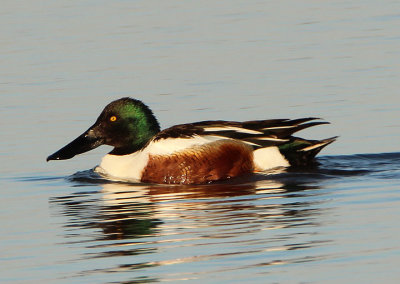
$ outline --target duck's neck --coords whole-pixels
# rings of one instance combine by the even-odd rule
[[[138,151],[144,148],[146,144],[145,144],[141,146],[135,146],[137,145],[132,146],[122,147],[115,148],[110,152],[108,153],[111,155],[116,155],[120,156],[124,155],[128,155]]]
[[[125,144],[126,146],[115,147],[109,154],[114,155],[126,155],[131,154],[140,150],[146,147],[149,142],[159,131],[159,129],[154,129],[154,131],[148,132],[144,135],[137,136],[134,140],[130,141],[130,143]]]

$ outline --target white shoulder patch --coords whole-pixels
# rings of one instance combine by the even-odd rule
[[[155,141],[151,141],[147,147],[142,151],[146,151],[152,155],[166,155],[171,154],[178,151],[181,151],[194,146],[202,145],[222,139],[227,139],[223,137],[207,135],[208,136],[195,136],[191,138],[170,138],[162,139]]]
[[[290,164],[280,152],[276,146],[271,146],[273,147],[269,147],[258,149],[253,152],[254,162],[257,171],[264,171],[270,169],[280,167],[286,167],[290,166]]]

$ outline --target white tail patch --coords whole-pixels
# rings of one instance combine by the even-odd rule
[[[290,166],[289,162],[287,161],[276,146],[272,146],[274,147],[268,147],[255,150],[253,153],[255,167],[257,171],[263,171],[274,168],[281,167],[286,167]]]
[[[219,127],[215,126],[217,127],[206,127],[205,126],[204,131],[224,131],[231,130],[242,133],[253,134],[263,134],[263,132],[258,131],[244,128],[231,126],[223,126]]]

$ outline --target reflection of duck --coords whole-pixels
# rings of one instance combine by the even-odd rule
[[[123,225],[120,214],[128,212],[130,208],[146,208],[146,218],[157,220],[157,230],[159,234],[179,235],[186,225],[191,228],[217,226],[224,224],[234,224],[236,218],[254,217],[252,211],[267,217],[262,222],[268,223],[269,229],[279,228],[290,219],[308,215],[307,210],[298,209],[303,206],[307,207],[307,201],[303,204],[297,203],[292,209],[290,201],[287,197],[299,197],[307,187],[299,184],[287,185],[277,180],[268,180],[261,176],[258,180],[248,180],[243,183],[226,183],[191,186],[145,185],[133,185],[118,183],[103,184],[102,197],[104,205],[119,225]],[[141,219],[143,215],[134,213],[134,216],[125,217],[127,221]],[[127,230],[120,228],[120,232]]]
[[[202,185],[180,186],[135,184],[113,183],[109,183],[102,185],[103,201],[108,205],[117,205],[135,203],[149,204],[158,203],[157,210],[160,211],[164,204],[162,202],[166,201],[190,199],[212,199],[222,197],[232,197],[253,194],[260,192],[276,193],[284,191],[282,183],[278,181],[263,179],[255,180],[246,183],[235,183],[237,184],[226,183]]]
[[[105,207],[110,215],[106,218],[112,218],[116,221],[109,220],[107,227],[113,222],[113,230],[119,227],[118,232],[127,232],[127,228],[131,228],[138,225],[139,220],[153,220],[152,223],[157,225],[157,232],[164,235],[179,235],[185,226],[185,223],[192,223],[196,217],[199,227],[204,226],[213,220],[216,216],[213,212],[212,207],[215,199],[245,196],[255,194],[259,187],[260,193],[267,189],[270,194],[282,192],[281,183],[265,180],[261,180],[250,184],[216,184],[193,186],[142,185],[133,185],[117,183],[103,184],[102,199]],[[136,210],[146,208],[142,213]],[[134,213],[128,216],[127,217],[126,212]],[[103,228],[104,232],[108,233],[109,231]],[[130,237],[126,233],[124,237]],[[235,205],[231,204],[233,210]],[[196,227],[192,224],[189,227]],[[215,214],[219,215],[218,210]],[[136,209],[134,212],[130,209]],[[193,212],[199,212],[193,215]]]
[[[297,192],[295,196],[299,196],[306,187],[298,184],[294,186],[284,184],[278,180],[269,180],[261,175],[258,180],[253,178],[249,180],[242,179],[243,183],[226,183],[192,186],[150,185],[140,184],[106,183],[101,185],[102,189],[100,192],[84,193],[53,199],[54,202],[65,204],[65,215],[74,217],[69,227],[100,227],[104,234],[104,239],[118,239],[135,238],[157,234],[176,234],[181,229],[173,227],[175,223],[179,221],[179,227],[183,228],[182,222],[194,226],[192,222],[196,219],[197,226],[210,226],[224,223],[228,224],[233,222],[235,215],[241,215],[245,217],[245,212],[261,210],[263,215],[274,217],[263,221],[277,228],[281,226],[280,219],[285,221],[289,218],[305,214],[294,208],[287,209],[285,204],[290,204],[286,198],[290,196],[290,192]],[[263,205],[252,205],[263,200]],[[225,216],[221,210],[232,213]],[[101,198],[92,198],[97,196]]]
[[[99,236],[101,240],[113,240],[139,238],[159,234],[178,235],[180,229],[185,228],[182,224],[177,227],[174,223],[183,221],[183,223],[192,222],[194,218],[198,218],[199,226],[201,227],[213,222],[220,214],[219,210],[213,212],[214,206],[221,206],[228,210],[243,209],[244,207],[222,201],[226,199],[240,197],[268,194],[272,200],[281,198],[280,194],[285,192],[280,182],[261,179],[260,180],[241,184],[216,184],[193,186],[178,186],[113,183],[101,184],[102,190],[98,192],[80,192],[66,197],[54,198],[53,201],[65,205],[65,216],[73,217],[67,227],[90,228],[97,227],[102,229],[104,236]],[[276,215],[279,210],[279,206],[272,205],[268,209]],[[246,209],[252,208],[251,204],[245,204]],[[193,212],[199,212],[192,216]]]
[[[280,258],[276,253],[282,251],[301,249],[320,245],[323,240],[315,237],[316,216],[320,214],[318,198],[309,198],[308,186],[303,185],[298,177],[291,181],[295,185],[289,185],[276,179],[270,180],[261,175],[254,175],[249,179],[241,179],[242,183],[236,183],[237,179],[218,184],[192,186],[180,185],[156,185],[113,183],[108,182],[101,184],[101,191],[80,192],[63,197],[53,198],[51,203],[58,203],[67,219],[65,226],[71,243],[83,242],[85,249],[82,253],[84,258],[112,257],[109,267],[102,271],[97,269],[92,272],[123,271],[137,269],[147,273],[149,267],[212,260],[254,254],[262,256],[262,265],[266,265],[270,260],[272,264],[285,263],[291,260],[291,256],[284,255]],[[84,182],[82,175],[76,181]],[[93,180],[97,185],[102,180]],[[87,229],[95,230],[91,234]]]
[[[327,122],[310,122],[316,118],[303,118],[294,120],[282,119],[250,121],[243,122],[221,121],[206,121],[188,124],[177,125],[160,132],[159,124],[150,109],[140,101],[129,98],[122,98],[107,105],[93,126],[72,142],[47,158],[47,160],[69,159],[76,155],[93,149],[103,144],[114,146],[113,150],[104,157],[98,171],[118,179],[157,183],[171,183],[194,184],[205,183],[242,175],[248,173],[262,171],[278,167],[299,166],[308,165],[313,162],[314,158],[322,148],[333,142],[336,138],[331,138],[323,140],[309,140],[293,137],[292,134],[300,130]]]

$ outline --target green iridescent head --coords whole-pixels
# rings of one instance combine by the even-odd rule
[[[144,147],[149,140],[160,131],[159,125],[151,110],[144,104],[138,100],[126,97],[112,102],[105,107],[93,126],[73,141],[55,153],[49,156],[46,160],[54,160],[69,159],[76,155],[93,149],[103,144],[109,145],[115,147],[109,154],[118,155],[126,155],[137,151]]]

